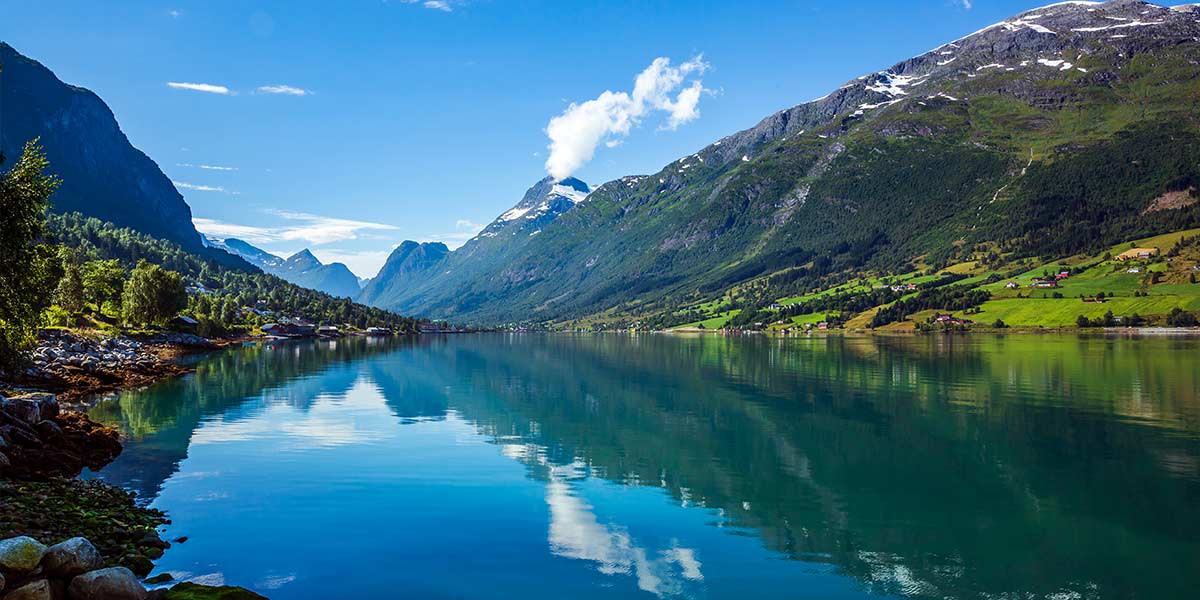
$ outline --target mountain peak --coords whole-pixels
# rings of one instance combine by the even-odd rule
[[[306,248],[285,259],[290,262],[299,261],[304,261],[308,262],[313,261],[319,263],[319,260],[313,255],[309,249]]]

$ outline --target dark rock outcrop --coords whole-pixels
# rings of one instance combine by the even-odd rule
[[[26,479],[58,475],[65,476],[77,476],[84,467],[98,469],[110,463],[122,450],[117,431],[92,421],[80,412],[60,412],[54,394],[34,394],[9,399],[0,398],[0,456],[5,457],[0,463],[0,474],[9,477]]]

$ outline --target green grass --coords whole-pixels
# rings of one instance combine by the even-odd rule
[[[982,304],[980,313],[969,315],[958,314],[979,323],[989,324],[998,319],[1011,326],[1034,327],[1073,327],[1080,315],[1093,319],[1101,317],[1109,310],[1117,316],[1143,315],[1164,315],[1177,307],[1191,311],[1200,310],[1200,294],[1191,296],[1167,295],[1153,295],[1145,297],[1120,297],[1101,303],[1086,303],[1077,298],[1050,299],[1032,298],[1018,299],[1014,298],[991,300]]]
[[[719,329],[725,326],[728,321],[741,312],[741,309],[735,309],[704,320],[687,324],[672,328],[673,329],[694,329],[698,328],[709,329]]]

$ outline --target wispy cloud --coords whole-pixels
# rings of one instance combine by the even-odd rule
[[[177,18],[183,15],[183,11],[176,9],[171,9],[167,11],[168,15],[173,18]]]
[[[262,212],[287,222],[276,226],[244,225],[197,217],[192,220],[198,230],[217,238],[235,237],[251,243],[264,243],[294,241],[303,241],[307,243],[317,245],[346,240],[354,240],[362,236],[364,231],[381,230],[396,230],[395,226],[386,224],[324,216],[300,212],[267,209]]]
[[[401,0],[407,4],[420,5],[427,9],[437,10],[445,12],[451,12],[453,9],[453,4],[461,3],[454,0]]]
[[[973,8],[972,0],[958,0],[958,4],[965,10],[969,10]]]
[[[458,219],[455,223],[454,231],[443,233],[430,234],[423,237],[420,241],[435,242],[442,242],[452,249],[456,248],[478,235],[483,229],[487,225],[476,223],[468,219]]]
[[[314,254],[322,263],[327,264],[338,262],[344,264],[356,275],[360,277],[375,277],[393,250],[390,246],[385,249],[379,250],[354,251],[333,248],[315,249]]]
[[[313,93],[309,90],[288,85],[267,85],[256,88],[256,93],[265,94],[300,96],[307,96]]]
[[[167,82],[167,86],[174,89],[194,91],[223,95],[230,95],[230,91],[228,87],[219,85],[204,83],[174,82]]]
[[[699,117],[698,103],[702,93],[706,91],[700,79],[689,79],[703,74],[710,67],[699,55],[677,66],[671,66],[669,58],[657,58],[636,77],[633,92],[605,91],[594,99],[579,103],[571,103],[563,113],[551,119],[545,131],[550,140],[549,154],[544,167],[553,176],[559,178],[567,177],[591,160],[600,143],[613,148],[649,115],[656,112],[665,113],[666,119],[659,130],[672,130]]]
[[[205,170],[218,171],[236,171],[238,168],[232,167],[202,164],[182,163],[176,163],[176,166],[191,168],[197,168]]]
[[[226,193],[225,188],[220,186],[213,186],[193,184],[184,182],[172,181],[172,182],[177,189],[184,190],[210,192],[215,192]]]

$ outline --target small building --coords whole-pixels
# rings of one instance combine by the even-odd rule
[[[375,327],[373,326],[366,329],[366,334],[370,336],[385,336],[392,335],[393,331],[389,328],[385,327]]]
[[[828,330],[829,328],[829,323],[825,321],[824,321],[817,323],[817,329],[820,330]]]
[[[1116,256],[1116,260],[1124,262],[1129,260],[1153,258],[1159,254],[1159,250],[1156,248],[1132,248]]]
[[[1007,282],[1005,287],[1008,289],[1018,289],[1020,288],[1020,284],[1018,282],[1014,281],[1010,281],[1008,282]]]
[[[299,324],[286,322],[264,324],[261,329],[265,334],[284,337],[305,337],[314,335],[316,329],[311,325],[304,323]]]
[[[1141,269],[1137,267],[1132,267],[1126,270],[1126,272],[1132,274],[1137,274],[1141,272]]]
[[[1054,279],[1049,279],[1047,280],[1035,280],[1031,283],[1031,287],[1040,288],[1056,288],[1060,287],[1058,280]]]
[[[318,335],[325,336],[336,336],[340,335],[340,331],[338,327],[330,325],[323,325],[319,327],[318,326],[317,331]]]
[[[955,317],[949,314],[939,314],[934,317],[934,323],[942,325],[959,326],[964,326],[973,322],[972,321]]]

